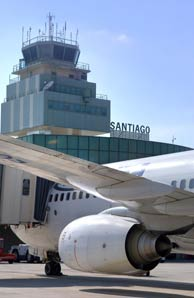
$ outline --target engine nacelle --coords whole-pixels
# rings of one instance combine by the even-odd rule
[[[135,274],[139,270],[151,270],[157,265],[161,257],[166,256],[171,251],[171,244],[169,239],[165,236],[155,236],[148,231],[145,230],[135,219],[129,218],[123,218],[116,216],[104,214],[98,214],[81,218],[74,221],[65,227],[60,236],[59,243],[59,253],[62,261],[69,267],[80,271],[109,273],[122,274]]]

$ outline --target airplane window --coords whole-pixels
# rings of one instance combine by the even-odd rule
[[[94,196],[93,194],[93,198],[96,198],[95,194]]]
[[[194,188],[194,178],[192,178],[191,180],[190,178],[189,184],[189,188],[192,188],[190,189]]]
[[[58,194],[59,193],[55,194],[55,199],[54,197],[55,203],[58,199]]]
[[[181,189],[185,189],[186,187],[186,180],[184,179],[183,178],[180,182],[180,187]]]
[[[91,196],[90,195],[89,193],[86,193],[86,197],[87,199]]]
[[[68,192],[66,196],[66,200],[69,200],[70,198],[70,192]]]
[[[83,197],[83,192],[81,190],[79,193],[79,199],[82,199]]]
[[[75,200],[76,198],[76,194],[77,196],[76,192],[73,192],[72,199]]]
[[[171,182],[171,186],[176,187],[177,187],[177,182],[178,181],[174,180]]]
[[[61,201],[63,201],[64,197],[64,193],[61,193],[60,200]]]
[[[49,202],[52,202],[53,195],[51,194],[49,197]]]
[[[22,195],[27,196],[29,195],[30,191],[30,179],[24,179],[23,182]]]

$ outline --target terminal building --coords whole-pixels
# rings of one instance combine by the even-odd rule
[[[26,141],[101,164],[125,160],[145,157],[188,150],[191,148],[176,145],[150,141],[150,128],[146,126],[127,123],[119,123],[111,121],[111,103],[107,96],[96,93],[96,83],[87,81],[90,70],[89,64],[79,62],[80,50],[77,40],[77,35],[75,40],[66,38],[66,28],[62,30],[63,34],[58,33],[53,22],[52,16],[49,14],[48,23],[44,32],[39,32],[38,36],[31,38],[31,31],[27,32],[28,39],[22,43],[22,51],[23,57],[19,60],[19,64],[14,66],[12,74],[16,75],[15,79],[10,81],[7,87],[6,99],[1,106],[1,129],[3,134],[8,134],[22,139]]]

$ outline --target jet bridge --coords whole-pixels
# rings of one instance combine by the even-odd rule
[[[37,222],[44,222],[46,214],[46,208],[49,190],[53,183],[44,179],[37,177],[26,172],[5,166],[0,165],[0,224],[10,224],[17,225],[22,223],[26,224]]]

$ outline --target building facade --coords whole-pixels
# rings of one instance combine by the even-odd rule
[[[191,148],[170,144],[157,142],[140,140],[109,137],[84,136],[66,135],[58,135],[32,134],[34,135],[25,136],[21,138],[22,140],[51,149],[97,163],[102,164],[115,162],[120,161],[133,159],[153,156],[184,151],[188,150]]]
[[[19,60],[19,64],[13,67],[13,74],[18,76],[7,85],[6,101],[1,105],[1,125],[2,133],[18,137],[26,141],[65,153],[100,164],[145,157],[188,150],[191,149],[186,147],[150,141],[149,136],[150,128],[127,123],[118,124],[120,123],[111,122],[110,115],[111,108],[110,102],[105,95],[97,95],[96,90],[96,84],[88,81],[88,74],[90,70],[89,64],[79,62],[80,50],[77,40],[66,39],[66,30],[62,30],[63,34],[58,34],[51,15],[48,16],[48,24],[45,28],[45,31],[32,39],[29,31],[27,35],[28,39],[22,43],[22,51],[23,57]],[[101,137],[106,133],[110,133],[110,137]],[[119,127],[122,131],[117,130]]]

